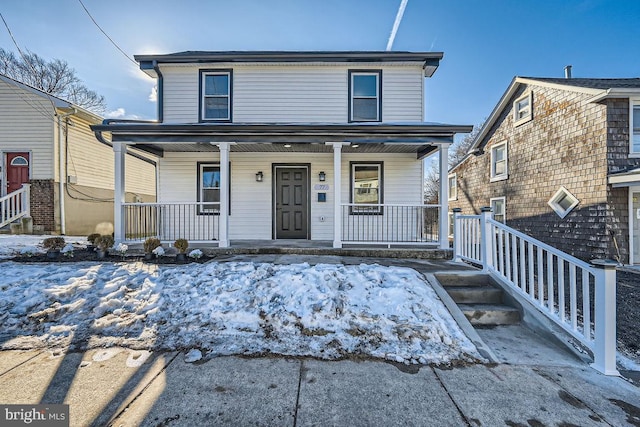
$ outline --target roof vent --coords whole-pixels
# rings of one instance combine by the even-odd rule
[[[572,77],[572,65],[568,65],[564,67],[565,74],[565,78],[567,79],[571,79]]]

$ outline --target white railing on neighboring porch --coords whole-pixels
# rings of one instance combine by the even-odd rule
[[[485,207],[480,215],[462,215],[454,210],[454,259],[468,261],[481,265],[483,270],[493,275],[535,306],[543,313],[593,352],[595,369],[608,375],[617,375],[616,364],[616,283],[615,262],[594,260],[591,265],[494,220],[489,209]]]
[[[341,235],[341,242],[348,244],[375,244],[398,245],[406,244],[415,245],[431,245],[438,244],[439,205],[383,204],[364,204],[342,203],[341,221],[342,226]]]
[[[169,202],[165,203],[123,203],[123,212],[125,240],[129,242],[140,242],[149,237],[157,237],[164,242],[172,242],[179,238],[183,238],[195,243],[210,243],[219,240],[219,203],[192,202],[192,203]]]
[[[30,184],[23,184],[21,188],[2,197],[0,197],[0,229],[8,224],[21,218],[30,216]]]

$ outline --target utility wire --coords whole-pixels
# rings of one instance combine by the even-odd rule
[[[112,44],[131,62],[138,68],[138,63],[131,58],[128,54],[121,49],[118,45],[100,26],[93,17],[84,4],[82,0],[78,0],[80,4],[86,13],[95,25]]]

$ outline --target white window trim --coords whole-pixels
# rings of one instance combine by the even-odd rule
[[[457,200],[457,186],[458,188],[457,179],[457,173],[453,173],[448,175],[448,194],[449,192],[448,199],[449,201],[453,201]],[[453,188],[451,185],[451,178],[453,178],[455,182],[455,186]]]
[[[358,203],[355,202],[356,196],[355,176],[356,168],[360,166],[369,167],[373,166],[377,167],[378,173],[377,203],[373,203],[371,204],[382,205],[383,203],[383,187],[384,183],[382,175],[383,173],[383,163],[381,162],[361,163],[355,162],[351,164],[350,178],[351,196],[351,208],[350,215],[369,214],[382,214],[383,212],[381,206],[373,207],[358,207]]]
[[[564,218],[578,205],[580,201],[570,192],[563,186],[561,186],[556,193],[552,196],[548,202],[548,204],[560,218]],[[572,204],[565,210],[557,202],[561,197],[563,195],[571,200],[572,200]]]
[[[448,238],[452,239],[454,236],[453,232],[454,230],[453,224],[454,220],[454,213],[451,211],[449,211],[448,214]]]
[[[533,98],[532,93],[533,92],[529,91],[524,94],[516,99],[513,103],[513,112],[514,126],[518,126],[532,120],[533,118]],[[517,107],[518,103],[528,97],[529,103],[529,110],[527,114],[521,118],[518,118],[518,111]]]
[[[198,189],[198,203],[204,203],[204,192],[205,188],[202,183],[204,172],[204,168],[212,167],[220,169],[220,163],[213,162],[211,163],[200,163],[199,168],[198,179],[201,181],[197,183]],[[218,207],[210,209],[206,208],[204,204],[198,206],[197,211],[199,215],[216,214],[220,214],[220,201],[216,202],[211,202],[212,205],[217,203]],[[216,187],[207,187],[207,189],[216,188]],[[221,187],[217,187],[219,191],[221,191]],[[222,185],[222,182],[219,183]]]
[[[503,221],[498,221],[504,223],[502,224],[506,224],[506,197],[504,196],[500,197],[490,198],[490,205],[493,209],[494,201],[502,201],[503,210],[502,215],[504,219]],[[495,212],[493,212],[493,216],[495,219]]]
[[[490,160],[490,182],[500,181],[508,179],[508,171],[509,173],[508,164],[508,148],[507,141],[505,141],[500,143],[493,145],[490,150],[491,159]],[[504,146],[504,150],[505,152],[504,156],[505,168],[505,173],[498,175],[495,174],[494,151],[501,147]]]
[[[361,71],[353,70],[350,74],[350,97],[349,101],[350,115],[350,121],[355,123],[364,122],[381,122],[381,89],[381,72],[375,71]],[[368,120],[354,120],[354,98],[372,99],[376,99],[376,118]],[[354,78],[357,76],[366,76],[364,75],[375,76],[376,78],[376,96],[375,97],[354,96]]]
[[[629,101],[629,158],[640,158],[640,151],[634,151],[633,148],[634,128],[633,117],[633,113],[634,107],[640,107],[640,98],[630,98]]]
[[[201,107],[201,121],[207,122],[226,121],[231,121],[231,104],[232,100],[231,93],[232,76],[230,71],[203,71],[201,79],[201,101],[200,99]],[[227,111],[227,117],[221,118],[206,118],[206,103],[205,101],[207,97],[212,97],[221,98],[226,97],[228,106]],[[226,75],[228,79],[227,95],[206,95],[206,76],[215,76],[218,75]]]

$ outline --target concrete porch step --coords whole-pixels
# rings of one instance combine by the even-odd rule
[[[472,325],[492,326],[497,325],[510,325],[519,323],[521,319],[519,310],[515,308],[504,305],[488,304],[457,304]]]
[[[451,297],[456,303],[461,304],[467,303],[468,304],[476,303],[491,304],[498,304],[502,303],[503,295],[503,291],[493,286],[487,285],[485,286],[449,286],[445,288]]]
[[[451,288],[469,288],[493,286],[488,275],[480,273],[473,274],[438,274],[437,277],[441,285],[447,290]]]

